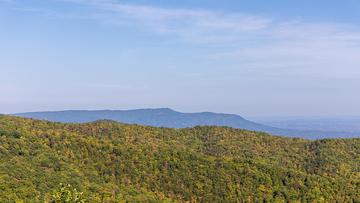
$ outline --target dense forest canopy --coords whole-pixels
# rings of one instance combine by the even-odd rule
[[[302,139],[271,136],[267,134],[224,127],[199,127],[180,129],[161,128],[122,124],[111,121],[99,121],[82,124],[66,124],[7,116],[0,116],[0,202],[12,202],[16,201],[35,202],[52,201],[60,184],[68,184],[80,191],[88,202],[245,202],[360,202],[360,138],[348,139],[328,139],[312,141]]]

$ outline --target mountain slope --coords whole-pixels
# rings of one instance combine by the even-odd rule
[[[240,116],[229,114],[220,114],[207,112],[199,113],[182,113],[166,108],[162,108],[158,109],[153,109],[121,110],[78,111],[40,112],[24,113],[14,114],[17,116],[33,118],[59,122],[72,123],[79,123],[90,122],[103,119],[112,120],[125,123],[146,125],[158,127],[180,128],[193,127],[199,125],[236,125],[239,127],[246,129],[255,130],[264,128],[264,129],[269,127],[246,120]]]
[[[223,127],[199,127],[180,129],[159,128],[122,124],[111,121],[100,121],[82,124],[64,124],[7,116],[0,116],[0,202],[9,202],[22,199],[32,202],[37,202],[49,197],[51,192],[61,183],[68,183],[84,192],[91,202],[160,202],[187,202],[301,202],[358,202],[360,198],[360,139],[344,139],[308,141],[304,139],[277,137],[255,132]]]
[[[28,118],[41,119],[52,121],[70,123],[79,123],[90,122],[102,119],[108,119],[124,123],[145,125],[158,127],[181,128],[193,127],[198,125],[207,126],[225,126],[242,129],[266,132],[275,135],[291,136],[296,137],[301,137],[309,139],[330,138],[343,138],[358,137],[360,134],[347,132],[333,132],[311,131],[291,130],[272,127],[253,122],[245,119],[240,116],[232,114],[223,114],[207,112],[199,113],[182,113],[166,108],[162,108],[160,109],[149,109],[127,110],[122,111],[120,110],[80,111],[69,111],[20,113],[15,115]]]

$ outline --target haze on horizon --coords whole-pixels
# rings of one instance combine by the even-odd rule
[[[263,0],[235,0],[213,1],[209,0],[189,1],[137,0],[131,1],[107,0],[0,0],[0,113],[9,113],[35,111],[79,109],[124,109],[166,107],[185,112],[197,112],[206,111],[231,113],[248,116],[359,116],[360,60],[360,1],[312,0],[295,1],[277,0],[270,2]]]

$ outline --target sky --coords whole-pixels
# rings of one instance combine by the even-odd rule
[[[197,112],[206,111],[232,113],[253,117],[290,116],[360,116],[360,0],[303,0],[299,1],[279,0],[181,0],[44,0],[0,0],[0,113],[35,111],[81,109],[125,109],[166,107],[185,112]]]

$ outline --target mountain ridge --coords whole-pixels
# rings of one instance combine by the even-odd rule
[[[239,115],[233,114],[207,112],[187,113],[176,111],[170,108],[145,108],[141,109],[119,110],[75,110],[53,111],[19,113],[17,113],[12,115],[28,118],[40,119],[57,122],[70,123],[83,123],[106,119],[107,120],[112,120],[123,123],[145,125],[157,127],[180,128],[185,128],[197,126],[224,126],[248,130],[264,132],[276,135],[294,137],[299,137],[309,139],[334,138],[346,138],[359,137],[360,133],[354,132],[331,132],[284,129],[265,125],[248,120]]]

